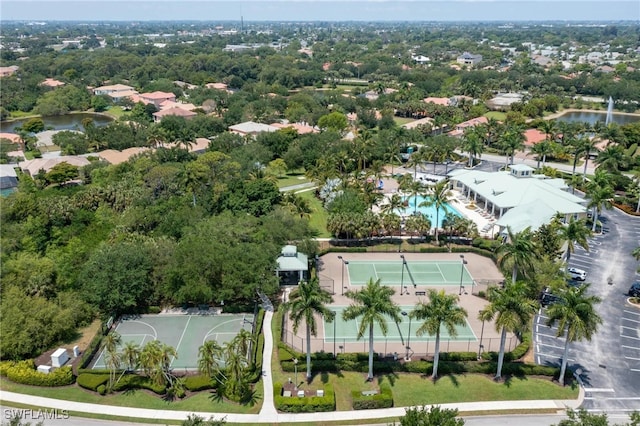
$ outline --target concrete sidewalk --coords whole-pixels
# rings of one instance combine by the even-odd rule
[[[181,421],[186,419],[189,414],[196,414],[207,419],[213,416],[216,420],[224,418],[228,423],[252,423],[269,424],[305,422],[309,423],[333,421],[378,419],[404,416],[406,407],[397,407],[386,409],[292,414],[294,413],[277,413],[274,404],[273,385],[271,373],[271,359],[273,348],[273,338],[271,328],[273,312],[267,309],[264,320],[263,329],[265,340],[263,356],[263,405],[259,414],[244,414],[158,410],[85,403],[0,391],[0,401],[18,403],[40,408],[52,408],[80,413],[86,413],[125,417],[132,419],[174,420]],[[556,410],[562,413],[567,407],[574,408],[580,407],[584,394],[581,387],[579,400],[534,400],[512,401],[471,402],[463,403],[437,404],[443,408],[458,409],[460,413],[471,412],[488,412],[502,410]]]

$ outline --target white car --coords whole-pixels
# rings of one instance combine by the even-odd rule
[[[573,267],[567,269],[567,271],[569,275],[572,280],[583,281],[586,279],[586,271]]]

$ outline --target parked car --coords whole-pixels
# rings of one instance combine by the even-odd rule
[[[543,291],[540,295],[539,301],[540,300],[541,307],[546,307],[561,300],[562,299],[558,296],[553,294],[549,288],[548,287],[543,290]]]
[[[634,297],[640,297],[640,281],[637,281],[633,283],[629,289],[628,294],[629,296]]]
[[[586,279],[586,271],[574,267],[570,267],[567,271],[569,275],[572,280],[583,281]]]

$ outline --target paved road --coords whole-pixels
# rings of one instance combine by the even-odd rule
[[[637,263],[630,255],[631,251],[640,244],[640,219],[631,217],[617,210],[603,212],[604,234],[589,239],[590,248],[589,252],[579,248],[571,257],[569,264],[587,271],[587,282],[591,283],[590,292],[603,300],[596,308],[603,319],[603,323],[591,342],[579,342],[570,345],[568,367],[574,372],[580,370],[585,392],[585,399],[582,407],[588,410],[618,413],[640,410],[640,309],[626,303],[626,293],[632,281],[637,278]],[[546,318],[542,310],[536,320],[534,340],[537,364],[560,364],[565,339],[555,337],[556,329],[550,329],[544,325]]]

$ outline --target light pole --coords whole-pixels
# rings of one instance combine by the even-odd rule
[[[297,378],[297,369],[298,359],[296,358],[293,359],[294,367],[294,380],[295,380],[294,384],[294,388],[297,390],[298,385]]]
[[[404,284],[404,277],[405,259],[404,255],[401,254],[400,257],[402,260],[401,282],[401,294],[405,294],[409,292],[407,291],[405,291]]]
[[[479,346],[477,359],[480,360],[481,356],[481,352],[483,348],[483,343],[482,345],[483,337],[483,336],[485,321],[483,316],[482,320],[481,333]],[[481,317],[483,315],[483,311],[481,309],[480,314]]]
[[[460,256],[461,260],[461,273],[460,278],[459,295],[462,295],[464,289],[463,282],[464,265],[468,264],[466,263],[468,262],[464,259],[464,255],[461,254]]]
[[[333,344],[334,360],[337,356],[336,347],[336,320],[337,314],[333,319]]]
[[[344,260],[342,256],[338,256],[338,259],[341,260],[342,264],[341,286],[341,295],[344,295],[344,287],[345,289],[344,282],[344,275],[345,265],[348,265],[349,263],[348,261]]]
[[[409,328],[407,338],[406,352],[405,357],[405,361],[409,361],[410,360],[409,356],[410,346],[410,340],[411,326],[412,318],[406,311],[402,311],[401,313],[404,317],[408,316],[409,320]]]

